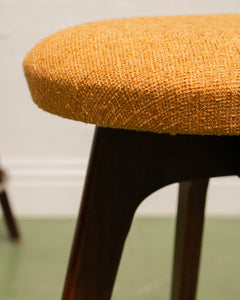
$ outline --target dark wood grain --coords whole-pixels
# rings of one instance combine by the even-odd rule
[[[1,192],[0,193],[0,201],[3,213],[4,218],[8,229],[10,238],[14,241],[16,242],[20,241],[20,233],[16,223],[16,221],[12,212],[7,194],[5,190]]]
[[[198,274],[200,258],[203,228],[205,203],[208,183],[208,178],[184,182],[181,182],[179,187],[178,211],[177,215],[175,241],[175,248],[173,269],[172,282],[172,293],[171,300],[186,300],[195,299],[196,295]]]
[[[239,137],[223,136],[202,136],[157,134],[144,132],[97,127],[94,138],[82,200],[81,206],[76,228],[62,299],[67,300],[109,300],[111,295],[121,255],[126,237],[130,228],[135,211],[140,203],[150,194],[160,188],[174,182],[191,181],[201,182],[202,178],[208,178],[218,176],[234,175],[239,173]],[[187,194],[199,199],[195,194],[197,188],[194,182],[192,187],[187,188]]]

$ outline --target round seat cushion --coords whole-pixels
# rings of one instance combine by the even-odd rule
[[[36,45],[26,56],[24,60],[24,67],[25,73],[33,99],[39,107],[49,112],[63,117],[95,124],[99,126],[174,134],[227,135],[240,135],[240,14],[226,14],[224,15],[205,15],[127,18],[92,22],[62,30],[46,38]]]

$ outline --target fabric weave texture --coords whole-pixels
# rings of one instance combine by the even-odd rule
[[[175,134],[226,135],[240,135],[240,14],[223,14],[219,15],[203,15],[142,17],[106,20],[87,23],[62,30],[41,41],[24,58],[24,70],[33,99],[40,108],[63,117],[107,127]]]

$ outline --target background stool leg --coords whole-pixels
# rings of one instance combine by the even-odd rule
[[[9,234],[12,240],[17,241],[21,240],[20,239],[20,236],[19,231],[17,227],[15,219],[11,210],[9,201],[7,196],[6,191],[2,191],[1,193],[0,191],[0,202],[2,207],[3,215],[5,219],[7,227],[9,231]]]
[[[194,300],[196,296],[198,274],[200,258],[202,237],[204,218],[205,201],[208,183],[208,178],[204,179],[189,181],[180,183],[179,189],[178,210],[176,226],[175,247],[173,271],[172,291],[171,298],[173,300]]]

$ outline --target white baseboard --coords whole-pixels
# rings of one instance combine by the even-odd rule
[[[83,159],[31,159],[5,159],[2,160],[2,164],[8,172],[9,177],[8,190],[12,205],[15,212],[18,216],[37,217],[67,217],[76,216],[78,212],[83,186],[87,165],[87,161]],[[240,216],[240,179],[236,176],[213,178],[210,183],[207,200],[207,215],[236,216]],[[137,215],[172,215],[176,214],[178,184],[173,184],[156,192],[147,198],[138,209]]]

